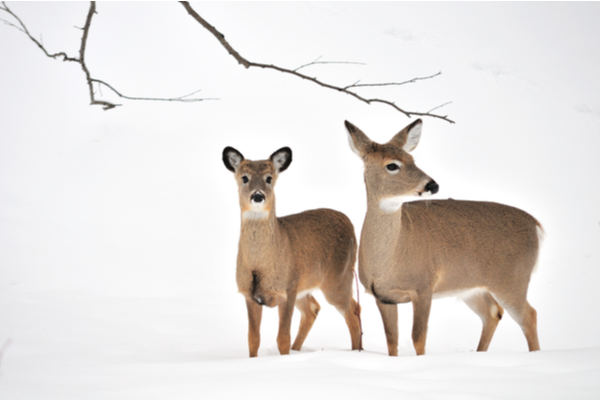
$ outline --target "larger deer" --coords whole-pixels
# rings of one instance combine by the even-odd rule
[[[398,326],[397,303],[412,302],[414,313],[412,339],[417,355],[425,354],[426,336],[432,298],[447,295],[460,295],[465,302],[482,320],[483,328],[477,351],[486,351],[505,308],[522,328],[530,351],[539,350],[536,310],[527,302],[528,285],[538,257],[540,225],[536,219],[519,209],[497,203],[447,200],[432,200],[405,202],[408,196],[422,196],[437,193],[438,184],[416,166],[410,153],[417,145],[422,131],[422,120],[417,120],[403,129],[385,144],[374,143],[359,129],[346,120],[345,124],[349,135],[350,148],[364,161],[364,176],[367,194],[367,210],[361,235],[359,254],[359,277],[367,292],[374,296],[382,317],[390,356],[396,356],[398,351]]]
[[[239,200],[241,211],[241,232],[239,242],[236,277],[239,290],[245,297],[249,322],[248,340],[250,357],[256,357],[260,343],[260,326],[263,306],[279,308],[279,327],[277,343],[280,354],[290,354],[290,328],[294,305],[302,314],[298,333],[291,350],[299,350],[308,334],[320,309],[320,305],[310,293],[314,289],[320,289],[328,302],[336,307],[344,316],[350,332],[353,351],[360,348],[361,335],[359,318],[360,308],[352,297],[352,286],[357,249],[357,243],[352,223],[344,214],[330,209],[317,209],[283,217],[276,217],[274,186],[280,173],[288,168],[292,160],[292,151],[287,146],[273,153],[268,160],[254,161],[246,160],[240,152],[230,146],[223,150],[223,161],[227,169],[234,173],[239,189]]]

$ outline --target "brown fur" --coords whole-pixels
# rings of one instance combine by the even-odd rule
[[[249,327],[248,339],[250,357],[256,357],[260,343],[260,323],[263,305],[270,307],[278,306],[280,320],[277,342],[280,354],[289,354],[291,341],[290,327],[294,305],[299,309],[302,315],[298,334],[291,349],[299,351],[321,308],[309,291],[320,288],[329,303],[333,305],[344,315],[351,334],[352,349],[360,349],[359,307],[352,297],[352,285],[357,249],[357,244],[352,223],[343,213],[327,209],[318,209],[278,218],[275,213],[275,197],[273,189],[278,174],[287,168],[291,159],[291,150],[284,148],[273,154],[269,160],[255,161],[245,160],[237,150],[226,147],[223,157],[226,167],[234,172],[238,183],[242,222],[240,235],[236,277],[239,290],[245,297],[248,309]],[[265,200],[258,203],[252,201],[252,195],[261,192]],[[251,214],[259,208],[263,214]]]
[[[509,206],[490,202],[443,200],[419,201],[401,203],[402,196],[422,195],[432,190],[437,192],[437,184],[417,167],[407,151],[414,149],[420,135],[422,121],[418,120],[404,129],[384,146],[373,142],[355,126],[346,122],[352,148],[364,160],[368,207],[362,231],[359,253],[359,277],[367,291],[374,295],[382,316],[390,355],[397,355],[398,336],[396,303],[413,302],[414,316],[412,336],[416,354],[424,354],[429,313],[432,297],[469,292],[462,300],[482,318],[483,328],[477,351],[483,351],[487,349],[505,307],[521,327],[527,340],[530,351],[539,350],[536,313],[527,301],[527,292],[531,274],[537,262],[541,226],[537,220],[523,211]],[[401,168],[393,173],[386,169],[388,164],[400,162]]]

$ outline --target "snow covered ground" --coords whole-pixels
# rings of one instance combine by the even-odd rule
[[[451,100],[443,109],[457,124],[425,118],[422,140],[414,154],[417,164],[441,185],[437,198],[492,200],[520,207],[537,217],[547,230],[540,263],[530,286],[530,302],[537,310],[542,351],[530,354],[516,322],[504,317],[487,353],[474,353],[480,330],[479,318],[455,298],[433,302],[426,356],[415,357],[410,340],[411,306],[400,305],[400,357],[388,358],[381,321],[372,298],[360,290],[365,352],[352,352],[343,318],[318,295],[322,310],[301,352],[281,357],[276,346],[277,312],[265,309],[259,358],[247,359],[245,304],[236,290],[234,274],[239,226],[237,187],[220,160],[223,147],[234,146],[250,158],[264,158],[283,145],[292,147],[295,161],[277,182],[277,206],[280,216],[315,207],[331,207],[347,213],[359,234],[366,206],[361,163],[348,147],[343,121],[348,119],[377,141],[385,141],[411,121],[388,107],[358,103],[355,99],[275,72],[243,69],[176,3],[99,3],[89,40],[87,58],[92,74],[132,96],[174,97],[202,88],[201,96],[221,99],[189,104],[130,102],[108,112],[90,106],[81,68],[46,58],[21,32],[1,25],[0,128],[0,398],[9,399],[349,398],[459,399],[592,399],[600,397],[600,323],[596,310],[600,302],[600,98],[599,3],[198,3],[193,5],[247,59],[294,68],[316,59],[367,63],[311,67],[319,78],[337,83],[402,81],[443,71],[438,78],[400,87],[368,90],[368,95],[393,99],[406,109],[426,111]],[[88,3],[8,3],[51,50],[75,54]]]

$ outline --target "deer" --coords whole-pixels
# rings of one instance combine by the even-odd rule
[[[327,301],[335,307],[344,317],[350,333],[352,350],[362,350],[360,320],[360,307],[353,298],[353,281],[358,246],[353,224],[345,214],[331,209],[316,209],[282,217],[276,217],[274,187],[279,175],[288,168],[292,160],[292,150],[287,146],[276,151],[266,160],[253,161],[245,159],[239,151],[227,146],[223,151],[223,161],[226,168],[234,173],[238,188],[241,217],[241,226],[237,259],[236,279],[239,292],[245,297],[248,316],[248,344],[250,357],[257,357],[260,344],[260,328],[263,306],[271,308],[278,307],[279,317],[279,328],[277,336],[277,346],[281,355],[289,354],[291,341],[290,331],[294,306],[301,314],[299,329],[291,349],[296,351],[300,350],[320,310],[320,306],[311,293],[319,288]]]
[[[417,355],[424,355],[432,299],[447,296],[458,296],[480,317],[483,325],[477,351],[487,351],[497,326],[505,309],[523,330],[530,352],[540,350],[537,329],[537,312],[527,301],[528,288],[532,272],[536,266],[543,229],[536,219],[520,209],[492,202],[445,199],[406,201],[413,197],[428,197],[438,192],[440,185],[415,165],[411,152],[418,145],[422,130],[422,120],[418,119],[407,126],[384,144],[373,142],[358,128],[345,120],[350,147],[363,161],[367,201],[367,209],[361,233],[358,260],[359,278],[367,293],[374,296],[383,321],[389,356],[398,356],[398,317],[397,304],[412,302],[413,313],[412,342]]]

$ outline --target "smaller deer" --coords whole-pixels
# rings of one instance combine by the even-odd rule
[[[483,328],[477,351],[486,351],[505,308],[522,328],[530,351],[539,350],[536,310],[526,301],[530,277],[537,261],[541,226],[537,220],[523,211],[509,206],[490,202],[435,200],[405,202],[407,196],[423,196],[436,193],[439,185],[416,166],[410,152],[418,145],[422,128],[422,120],[417,120],[406,127],[385,144],[374,143],[358,128],[346,121],[351,149],[364,161],[367,198],[367,210],[361,235],[359,254],[359,274],[361,283],[375,298],[383,320],[389,355],[396,356],[398,349],[397,303],[412,302],[414,314],[412,334],[413,344],[418,355],[424,355],[428,322],[432,298],[458,294],[482,320]]]
[[[277,343],[280,354],[289,354],[291,341],[290,328],[294,306],[302,313],[298,334],[291,348],[299,352],[320,310],[320,306],[310,292],[319,288],[329,303],[335,306],[344,317],[350,331],[352,350],[360,349],[361,335],[359,318],[360,309],[352,296],[352,286],[357,249],[357,243],[352,223],[344,214],[330,209],[317,209],[283,217],[276,217],[274,187],[279,174],[288,168],[292,160],[291,149],[284,147],[273,153],[268,160],[254,161],[246,160],[240,152],[230,146],[223,149],[223,160],[225,167],[234,173],[238,185],[241,214],[241,232],[239,242],[236,277],[238,288],[246,300],[249,323],[248,340],[250,357],[256,357],[260,343],[260,326],[263,306],[279,308],[279,327]]]

